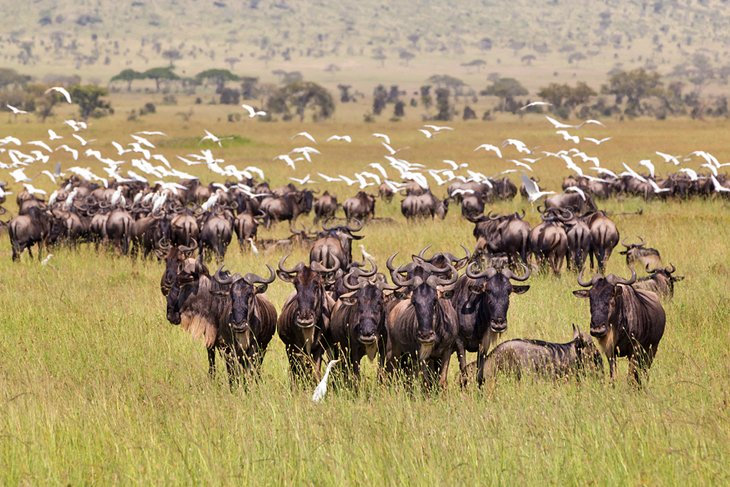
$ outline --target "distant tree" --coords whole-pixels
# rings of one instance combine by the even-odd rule
[[[161,54],[163,58],[169,60],[169,67],[172,68],[174,67],[174,62],[182,58],[182,55],[179,50],[175,49],[169,49],[162,52]]]
[[[157,68],[152,68],[144,72],[143,74],[146,79],[151,79],[155,81],[156,85],[156,91],[159,92],[160,90],[160,85],[161,81],[169,81],[178,80],[181,78],[169,67],[155,67]]]
[[[610,77],[608,84],[602,86],[602,93],[616,96],[616,103],[621,106],[625,101],[625,106],[624,113],[631,116],[642,114],[643,110],[641,104],[642,101],[653,96],[661,95],[663,91],[663,85],[658,72],[649,72],[642,68],[638,68],[631,71],[620,71]]]
[[[480,59],[476,59],[466,63],[462,63],[461,66],[469,68],[476,68],[477,72],[481,72],[481,68],[485,66],[487,64],[485,60]]]
[[[338,84],[337,87],[339,89],[340,93],[340,101],[343,103],[347,103],[353,100],[350,94],[351,85]]]
[[[520,82],[513,78],[502,77],[497,79],[488,87],[479,93],[484,96],[494,96],[500,99],[499,109],[503,111],[515,111],[516,107],[515,98],[527,95],[528,91]]]
[[[199,82],[212,81],[216,84],[216,93],[220,94],[225,87],[226,81],[238,81],[241,79],[237,75],[226,69],[208,69],[197,74],[195,77]]]
[[[486,37],[481,39],[478,43],[479,48],[483,51],[487,51],[491,50],[493,46],[493,41],[489,38]]]
[[[532,62],[536,60],[536,56],[532,54],[527,54],[529,55],[526,55],[521,58],[521,62],[527,65],[527,66],[531,66]]]
[[[303,81],[303,74],[299,71],[292,71],[285,73],[282,79],[282,84],[291,84]]]
[[[229,57],[223,60],[228,65],[230,70],[232,71],[235,69],[235,65],[239,63],[241,59],[237,57]]]
[[[377,116],[381,114],[387,103],[388,95],[387,89],[381,84],[375,87],[373,94],[373,114]]]
[[[584,82],[579,82],[574,88],[567,84],[550,83],[548,86],[541,88],[537,94],[541,98],[551,103],[558,114],[567,118],[573,109],[588,102],[591,97],[598,94]]]
[[[463,115],[462,117],[464,121],[473,120],[477,118],[476,112],[470,107],[470,106],[466,105],[463,111]]]
[[[421,102],[426,110],[430,108],[433,102],[432,96],[430,95],[431,85],[424,85],[420,87],[420,92]]]
[[[241,95],[244,100],[249,100],[257,98],[259,89],[257,85],[258,85],[259,79],[258,77],[252,77],[243,77],[241,80]]]
[[[405,116],[405,104],[404,102],[399,100],[395,103],[394,108],[394,117],[396,117],[401,118]]]
[[[451,119],[452,113],[451,107],[449,99],[451,93],[448,88],[437,88],[435,93],[436,95],[436,105],[438,112],[435,119],[441,121],[447,121]]]
[[[401,50],[399,53],[399,58],[404,61],[406,66],[408,66],[410,61],[414,58],[415,58],[415,54],[407,50]]]
[[[80,117],[85,120],[92,116],[97,118],[114,112],[109,101],[102,98],[108,94],[105,88],[94,85],[77,85],[70,87],[69,92],[74,103],[79,105]]]
[[[236,105],[240,103],[240,94],[239,90],[231,88],[224,88],[220,92],[220,104]]]
[[[374,60],[380,61],[381,67],[384,66],[385,61],[387,58],[382,48],[377,48],[374,52],[372,56]]]
[[[269,112],[283,115],[284,119],[291,119],[294,115],[298,116],[300,121],[303,121],[307,113],[311,113],[312,119],[316,121],[330,118],[335,110],[335,104],[332,95],[322,86],[312,82],[300,81],[282,87],[274,92],[267,102],[267,108]]]
[[[127,82],[127,91],[130,92],[133,81],[143,79],[145,78],[144,74],[135,70],[131,69],[125,69],[119,73],[111,78],[109,82],[123,81]]]
[[[19,87],[23,86],[31,80],[31,76],[23,75],[19,74],[16,70],[9,68],[0,68],[0,88],[5,88],[12,85]]]

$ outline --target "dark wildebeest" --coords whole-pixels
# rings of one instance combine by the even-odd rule
[[[270,274],[267,279],[252,273],[247,273],[244,277],[237,274],[231,275],[221,269],[212,277],[219,289],[212,291],[231,298],[231,311],[226,330],[227,337],[231,343],[235,343],[235,352],[241,366],[249,373],[258,374],[266,352],[267,347],[275,332],[276,328],[277,313],[273,305],[264,294],[269,284],[273,282],[276,276],[273,269],[267,265]]]
[[[665,326],[665,312],[656,293],[632,287],[636,280],[636,272],[631,268],[632,277],[627,281],[611,274],[606,277],[595,275],[590,282],[584,282],[579,274],[577,283],[589,289],[573,291],[574,295],[581,298],[589,298],[591,317],[590,332],[606,355],[610,366],[610,377],[614,379],[616,357],[629,357],[629,370],[639,385],[641,381],[640,371],[648,371],[656,354],[659,343],[663,335]]]
[[[153,214],[137,219],[133,225],[133,234],[135,246],[135,250],[141,246],[143,250],[143,258],[147,258],[148,254],[159,248],[159,242],[171,242],[171,227],[169,218],[163,213]]]
[[[347,220],[358,220],[362,222],[375,217],[375,198],[363,191],[359,191],[356,195],[344,201],[343,207]]]
[[[197,248],[197,242],[193,241],[193,245],[188,247],[171,245],[168,243],[160,242],[160,249],[156,251],[159,258],[165,261],[165,269],[161,278],[160,287],[163,296],[167,296],[174,284],[181,265],[184,260],[192,256]]]
[[[586,372],[599,373],[603,371],[603,363],[601,355],[590,336],[582,332],[573,324],[573,339],[567,343],[555,343],[538,340],[520,339],[509,340],[500,344],[487,356],[483,373],[483,380],[494,382],[499,374],[516,376],[520,380],[524,375],[533,374],[550,378],[573,377],[579,377]]]
[[[542,216],[543,222],[532,229],[529,238],[531,251],[539,267],[543,269],[549,264],[554,274],[558,275],[562,268],[563,261],[566,257],[568,252],[568,241],[567,234],[557,218],[557,212],[546,210]]]
[[[310,263],[314,262],[318,262],[324,266],[331,268],[335,263],[336,258],[341,269],[346,272],[352,262],[352,240],[362,240],[363,236],[353,234],[362,229],[362,225],[352,226],[349,225],[329,227],[323,225],[323,231],[318,234],[318,238],[314,242],[310,251]]]
[[[327,220],[335,217],[336,211],[339,205],[336,196],[332,195],[326,190],[321,196],[317,198],[314,204],[314,210],[315,214],[314,223],[316,224],[321,220]]]
[[[322,357],[326,345],[323,341],[323,336],[327,333],[329,326],[330,312],[334,303],[325,291],[326,276],[331,274],[340,267],[339,263],[327,269],[318,262],[312,262],[311,267],[300,263],[292,269],[284,268],[284,262],[288,256],[283,256],[279,262],[277,274],[280,279],[294,285],[296,291],[286,299],[277,322],[277,330],[280,338],[284,344],[289,362],[292,379],[296,382],[306,378],[306,371],[311,370],[310,378],[318,379]]]
[[[238,214],[235,219],[233,227],[241,250],[243,250],[246,242],[255,241],[257,236],[258,223],[254,216],[251,212],[246,211]]]
[[[527,264],[529,245],[530,226],[524,219],[524,210],[521,216],[516,212],[512,214],[491,216],[491,212],[487,215],[482,216],[478,219],[469,220],[476,224],[473,233],[477,241],[476,249],[486,251],[487,256],[502,254],[508,257],[510,264],[518,260]]]
[[[200,239],[201,253],[206,249],[211,250],[215,255],[218,262],[222,261],[225,257],[226,250],[232,239],[234,218],[231,212],[219,207],[207,214],[201,226],[200,235]]]
[[[311,211],[313,202],[313,193],[309,190],[298,191],[294,190],[278,196],[273,195],[269,197],[264,198],[260,205],[260,209],[265,215],[264,224],[268,229],[272,223],[283,221],[288,221],[292,222],[296,220],[300,214],[307,214]]]
[[[38,207],[34,207],[29,209],[26,214],[16,216],[8,222],[8,229],[12,251],[12,261],[18,261],[23,251],[27,249],[32,259],[32,246],[37,244],[38,248],[38,257],[41,258],[42,248],[46,244],[46,240],[50,233],[53,219],[52,215],[47,211]]]
[[[636,289],[643,289],[654,292],[661,298],[670,299],[673,297],[674,289],[674,283],[683,280],[685,276],[674,276],[673,274],[676,270],[675,266],[670,264],[670,266],[665,268],[654,269],[650,271],[650,275],[639,279],[632,285]]]
[[[625,255],[627,264],[629,267],[633,267],[638,261],[644,269],[649,272],[663,267],[660,254],[658,250],[653,248],[647,247],[642,237],[640,237],[641,243],[630,243],[622,242],[622,244],[626,250],[618,252],[622,255]]]
[[[192,209],[186,208],[180,208],[175,210],[176,215],[172,217],[171,222],[172,243],[175,245],[183,245],[188,246],[195,240],[196,242],[199,237],[199,226]]]
[[[590,196],[586,194],[585,196],[574,192],[567,192],[548,197],[545,201],[545,211],[551,208],[560,208],[569,210],[576,214],[583,214],[596,211],[597,209],[595,204]]]
[[[393,189],[385,182],[380,184],[378,191],[380,198],[387,203],[389,203],[393,200],[394,193]]]
[[[518,190],[515,184],[506,177],[501,178],[503,179],[494,180],[493,183],[494,194],[497,199],[504,200],[512,200],[517,195]]]
[[[438,267],[423,261],[417,261],[416,267],[410,266],[408,273],[411,277],[406,280],[402,274],[406,272],[405,266],[395,269],[392,265],[395,254],[388,259],[387,264],[395,285],[399,287],[401,292],[407,292],[411,296],[395,304],[386,317],[387,338],[386,355],[386,371],[390,373],[398,366],[405,371],[409,378],[413,376],[413,368],[417,366],[421,369],[424,386],[430,388],[434,387],[437,377],[439,386],[444,387],[447,381],[450,358],[453,352],[458,331],[456,314],[451,303],[445,295],[452,290],[458,277],[456,269],[448,263],[445,267]]]
[[[387,334],[385,320],[389,298],[384,295],[383,291],[389,289],[383,275],[377,273],[377,267],[374,262],[369,261],[372,268],[369,272],[356,266],[345,275],[342,282],[348,292],[340,296],[332,309],[329,333],[327,342],[337,353],[342,352],[348,364],[348,372],[351,367],[356,378],[360,379],[360,362],[365,355],[372,361],[379,353],[379,365],[383,368],[385,357],[385,346]]]
[[[576,271],[582,270],[584,266],[592,247],[592,242],[590,229],[587,223],[573,214],[570,210],[565,210],[558,213],[558,218],[566,231],[568,250],[568,269],[572,269]]]
[[[430,190],[428,190],[419,195],[408,195],[401,203],[401,211],[404,217],[410,219],[425,218],[439,216],[439,218],[444,219],[448,211],[448,200],[440,200],[434,196]]]
[[[105,233],[110,243],[115,247],[120,250],[123,255],[127,255],[130,249],[130,245],[133,235],[133,228],[134,220],[127,210],[120,208],[116,208],[110,212],[105,224]]]
[[[590,268],[594,269],[594,256],[595,256],[600,273],[605,272],[605,266],[613,250],[619,242],[620,235],[614,222],[602,211],[597,211],[584,217],[584,221],[588,224],[591,234]]]
[[[467,266],[466,275],[460,277],[451,300],[456,311],[458,319],[458,338],[456,342],[456,350],[459,361],[462,386],[466,383],[467,376],[466,367],[466,352],[477,352],[478,377],[482,377],[484,361],[491,346],[507,328],[507,315],[509,307],[509,297],[511,293],[522,294],[529,290],[530,285],[512,285],[510,279],[520,282],[526,281],[530,275],[529,267],[525,266],[525,273],[521,276],[516,275],[509,269],[497,268],[490,266],[480,272],[475,270],[476,261]]]

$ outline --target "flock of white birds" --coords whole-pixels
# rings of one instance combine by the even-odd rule
[[[611,137],[598,138],[576,135],[576,131],[587,126],[606,127],[599,120],[587,120],[574,126],[545,115],[546,120],[563,140],[574,146],[556,152],[538,151],[519,139],[509,138],[497,144],[485,143],[475,147],[474,152],[485,152],[508,166],[496,175],[489,176],[472,168],[469,163],[447,159],[442,162],[447,167],[433,168],[398,157],[407,147],[394,149],[390,137],[384,133],[371,134],[386,149],[382,161],[369,163],[365,169],[349,175],[317,173],[318,181],[309,174],[288,179],[301,185],[325,184],[337,182],[363,189],[384,184],[395,192],[403,190],[407,181],[414,181],[425,189],[445,185],[453,181],[475,181],[491,186],[493,177],[519,173],[532,203],[555,192],[542,190],[528,177],[537,162],[546,158],[558,158],[576,175],[590,180],[605,181],[601,178],[629,176],[650,184],[656,194],[670,190],[657,186],[655,163],[648,159],[637,162],[648,171],[649,177],[644,176],[624,162],[625,171],[618,174],[602,166],[599,157],[587,153],[575,146],[585,143],[595,146],[610,142]],[[94,147],[93,140],[82,135],[88,130],[87,122],[66,119],[64,123],[71,132],[66,137],[49,128],[47,140],[21,140],[11,135],[0,138],[0,168],[15,183],[34,195],[48,197],[49,203],[54,203],[59,193],[55,190],[49,197],[46,191],[33,185],[34,180],[25,172],[30,168],[53,163],[54,170],[43,169],[34,177],[47,177],[55,186],[71,175],[107,186],[113,181],[121,184],[136,181],[159,187],[157,191],[144,196],[158,208],[163,205],[170,191],[185,190],[181,182],[199,178],[180,169],[157,150],[154,138],[167,136],[161,131],[141,131],[129,135],[130,141],[122,143],[113,140],[114,153],[109,155]],[[176,156],[182,167],[201,166],[208,170],[212,181],[238,180],[237,187],[251,197],[260,197],[244,182],[253,179],[265,181],[265,170],[254,165],[239,168],[216,155],[211,149],[202,149],[198,152]],[[656,151],[656,155],[666,164],[681,166],[689,162],[702,162],[699,166],[706,169],[717,193],[728,193],[730,189],[722,185],[717,178],[719,171],[730,163],[720,163],[716,157],[702,150],[697,150],[683,157]],[[273,162],[281,162],[294,171],[299,163],[310,163],[321,154],[316,138],[310,132],[302,131],[292,136],[291,140],[307,140],[306,144],[274,157]],[[449,126],[429,124],[418,130],[428,141],[440,138],[455,129]],[[200,142],[209,141],[222,147],[226,139],[205,130]],[[227,192],[231,187],[215,182],[217,190],[203,207],[212,207],[220,192]],[[351,135],[335,134],[326,139],[327,143],[353,143]],[[104,174],[97,174],[81,163],[94,159],[101,163]],[[692,181],[702,177],[691,167],[679,167],[677,171],[685,173]],[[251,118],[267,115],[248,105],[241,105]],[[68,103],[72,101],[69,93],[63,87],[53,87],[49,91],[59,92]],[[545,102],[534,102],[522,108],[550,105]],[[14,194],[0,185],[0,196]],[[26,114],[20,109],[9,107],[16,116]],[[567,189],[585,196],[581,189],[575,186]],[[120,190],[113,203],[124,201]],[[70,159],[74,161],[68,168],[61,169]],[[515,157],[507,156],[508,151],[517,153]],[[69,206],[74,197],[68,196]]]

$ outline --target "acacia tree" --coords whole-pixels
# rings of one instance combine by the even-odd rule
[[[113,112],[110,102],[101,97],[108,95],[105,88],[94,85],[75,85],[70,88],[69,92],[74,103],[79,105],[80,115],[82,119],[86,120],[90,116],[103,116]]]
[[[660,96],[663,92],[663,83],[661,82],[659,73],[647,71],[643,68],[638,68],[631,71],[619,71],[613,74],[610,78],[608,84],[603,86],[601,91],[605,94],[615,95],[616,99],[616,104],[621,105],[625,100],[626,104],[624,113],[631,116],[644,113],[640,102],[652,96]]]
[[[593,89],[584,82],[578,82],[575,87],[565,84],[551,83],[547,86],[542,88],[538,93],[539,97],[551,103],[558,114],[564,117],[568,117],[575,108],[588,102],[592,96],[597,94]]]
[[[500,99],[499,109],[503,111],[516,111],[517,107],[514,98],[527,95],[528,91],[520,82],[513,78],[499,77],[494,80],[489,87],[479,93],[484,96],[494,96]]]
[[[138,80],[145,79],[145,77],[142,73],[132,69],[125,69],[119,73],[111,78],[109,82],[123,81],[127,82],[127,91],[130,92],[133,81]]]
[[[290,120],[295,114],[302,122],[309,112],[314,122],[331,117],[335,109],[334,99],[327,89],[316,83],[304,81],[299,81],[282,87],[272,94],[267,103],[268,111],[275,114],[282,114],[285,120]]]
[[[229,70],[225,69],[208,69],[197,74],[195,77],[199,82],[212,81],[216,84],[216,93],[220,94],[224,90],[226,81],[239,81],[240,77],[236,75]]]
[[[144,72],[143,74],[146,79],[151,79],[155,81],[156,85],[156,91],[159,92],[160,90],[160,84],[162,80],[169,81],[178,80],[181,78],[169,67],[155,67],[157,68],[152,68]]]

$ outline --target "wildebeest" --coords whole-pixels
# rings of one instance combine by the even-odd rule
[[[365,355],[372,361],[378,353],[380,366],[384,366],[385,354],[385,344],[387,335],[385,323],[387,299],[382,291],[389,289],[383,275],[377,273],[377,266],[370,260],[371,270],[367,271],[358,267],[354,268],[343,277],[343,285],[349,292],[342,295],[335,304],[332,310],[327,344],[336,351],[335,356],[341,351],[358,380],[360,376],[360,362]]]
[[[311,211],[313,202],[313,193],[309,190],[298,191],[294,190],[278,196],[274,195],[264,198],[260,206],[260,210],[265,214],[264,221],[266,228],[270,227],[272,223],[283,221],[288,221],[292,222],[296,220],[300,214],[307,214]]]
[[[237,238],[241,250],[243,250],[245,243],[251,240],[255,240],[257,236],[258,222],[251,212],[245,211],[247,212],[242,212],[237,215],[234,221],[233,228]]]
[[[620,235],[614,222],[602,211],[597,211],[583,218],[588,225],[591,233],[590,268],[594,269],[594,256],[595,256],[599,271],[601,273],[605,272],[605,266],[610,257],[613,250],[619,242]]]
[[[349,224],[330,227],[323,225],[323,231],[318,234],[318,238],[314,242],[310,251],[310,262],[318,262],[325,267],[332,267],[337,262],[344,272],[347,270],[352,262],[352,241],[362,239],[362,235],[356,235],[353,233],[362,229],[362,225],[352,226]]]
[[[51,214],[46,210],[39,207],[33,207],[28,210],[26,214],[16,216],[8,222],[8,229],[12,251],[12,261],[18,261],[23,251],[27,249],[32,259],[32,245],[38,245],[38,257],[41,259],[42,249],[50,232],[53,218]]]
[[[522,263],[527,263],[529,247],[530,225],[523,220],[525,214],[523,210],[522,216],[516,212],[512,214],[492,216],[491,212],[487,215],[471,220],[475,225],[473,233],[477,240],[477,249],[485,251],[487,256],[502,254],[506,255],[511,263],[521,259]]]
[[[160,248],[157,252],[159,257],[165,261],[165,269],[161,278],[160,287],[163,296],[167,296],[173,286],[181,265],[184,260],[192,256],[197,247],[197,242],[193,241],[193,246],[178,246],[167,243],[161,243]]]
[[[626,256],[627,265],[631,267],[638,261],[641,265],[648,273],[655,269],[661,269],[663,266],[660,254],[658,250],[653,248],[647,247],[644,239],[640,237],[641,243],[631,243],[621,242],[625,249],[626,250],[618,252],[622,255]]]
[[[228,209],[216,208],[217,209],[206,214],[200,230],[200,239],[201,253],[206,249],[210,250],[215,254],[216,258],[219,262],[225,258],[226,250],[232,239],[233,229],[233,216]]]
[[[643,289],[654,292],[661,298],[670,299],[673,297],[674,289],[674,283],[683,280],[685,276],[674,276],[673,273],[677,270],[671,263],[669,267],[661,268],[656,268],[650,271],[650,275],[639,279],[632,285],[636,289]]]
[[[295,293],[289,296],[283,306],[277,322],[278,334],[285,346],[292,378],[295,382],[307,378],[306,370],[312,370],[315,379],[319,375],[322,355],[326,349],[322,339],[329,326],[330,312],[334,303],[325,291],[326,277],[337,269],[339,265],[327,268],[315,261],[310,266],[300,263],[291,269],[284,268],[284,262],[288,256],[283,256],[279,262],[277,275],[280,279],[294,285]]]
[[[127,210],[123,208],[116,208],[110,212],[106,221],[105,228],[105,233],[108,239],[116,248],[120,250],[123,255],[127,255],[130,249],[130,245],[133,235],[133,228],[134,220]]]
[[[430,388],[434,386],[437,378],[440,386],[446,386],[450,357],[453,352],[457,335],[457,317],[451,303],[445,295],[452,290],[458,277],[456,269],[450,264],[440,268],[422,260],[407,273],[411,276],[406,280],[402,274],[406,272],[404,267],[394,268],[392,264],[395,254],[386,261],[394,283],[403,292],[409,293],[410,297],[399,302],[389,311],[386,320],[387,335],[386,358],[386,372],[392,372],[397,366],[410,376],[414,367],[420,367],[425,387]]]
[[[591,251],[592,247],[592,241],[590,229],[587,223],[575,215],[570,210],[566,210],[557,216],[566,231],[568,250],[568,268],[577,271],[582,270]]]
[[[568,252],[568,241],[566,232],[553,212],[546,211],[542,216],[543,222],[532,229],[529,238],[531,251],[538,265],[542,268],[549,264],[554,274],[559,274],[561,270],[563,262]]]
[[[314,210],[315,214],[314,223],[316,224],[321,220],[327,220],[335,217],[336,211],[339,205],[336,196],[332,195],[327,191],[325,191],[321,196],[317,198],[314,204]]]
[[[231,303],[231,310],[227,325],[224,328],[229,342],[235,344],[235,353],[241,366],[246,370],[252,373],[258,373],[266,352],[267,347],[275,332],[276,328],[277,313],[273,305],[264,294],[268,285],[274,281],[275,274],[272,268],[267,265],[270,274],[267,279],[252,273],[248,273],[243,276],[237,274],[231,275],[221,269],[212,277],[219,288],[211,292],[229,296]]]
[[[375,198],[363,191],[359,191],[356,195],[344,201],[343,207],[347,220],[352,220],[354,219],[363,222],[375,216]]]
[[[401,203],[401,211],[404,217],[408,219],[427,218],[437,216],[443,220],[448,212],[448,200],[439,200],[429,189],[421,194],[417,195],[408,195]]]
[[[186,208],[179,208],[175,210],[176,215],[171,218],[171,240],[174,245],[183,245],[187,246],[191,245],[193,241],[199,239],[199,226],[192,209]]]
[[[526,281],[530,275],[530,269],[526,265],[524,274],[520,276],[515,274],[510,270],[489,266],[479,272],[476,268],[478,263],[474,261],[467,266],[466,274],[460,277],[457,283],[451,300],[458,316],[458,338],[456,342],[456,350],[460,366],[462,385],[466,380],[466,351],[478,353],[477,367],[481,378],[486,355],[492,345],[507,328],[507,315],[509,307],[509,297],[511,293],[522,294],[529,290],[530,285],[512,285],[510,279],[520,282]]]
[[[545,201],[545,209],[546,211],[551,208],[560,208],[569,210],[576,214],[583,214],[596,211],[597,208],[590,195],[582,195],[578,193],[570,192],[549,196]]]
[[[657,352],[658,346],[664,332],[665,324],[665,312],[656,293],[632,287],[636,280],[636,272],[631,268],[631,278],[626,280],[611,274],[605,277],[596,274],[589,282],[584,282],[579,273],[578,284],[589,289],[576,290],[572,293],[579,298],[589,298],[591,315],[590,332],[606,355],[609,363],[611,379],[614,378],[616,357],[629,357],[630,372],[638,383],[641,383],[641,371],[648,371]]]
[[[568,377],[573,376],[577,377],[586,372],[602,372],[603,366],[601,355],[590,336],[582,332],[573,324],[573,339],[566,343],[556,343],[539,340],[521,339],[515,339],[504,342],[499,345],[487,356],[484,366],[482,377],[478,377],[479,382],[486,381],[494,382],[499,374],[515,376],[519,379],[531,373],[540,376],[551,378]]]

